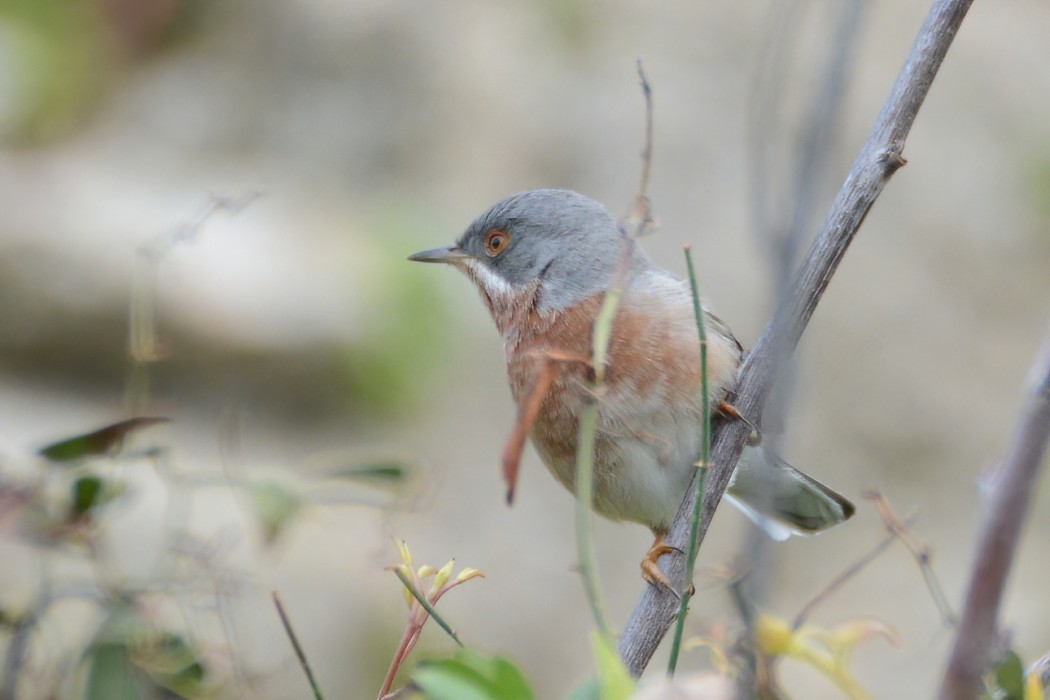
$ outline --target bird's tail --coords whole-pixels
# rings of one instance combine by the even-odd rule
[[[763,451],[765,458],[760,454],[745,455],[738,465],[726,492],[726,497],[732,502],[774,539],[783,540],[793,534],[804,535],[815,534],[845,521],[853,515],[855,507],[848,499],[824,484],[796,469],[786,462],[767,451]]]

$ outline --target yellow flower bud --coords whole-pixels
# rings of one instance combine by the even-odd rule
[[[463,569],[456,578],[456,583],[461,583],[471,579],[485,576],[483,572],[477,569],[468,567]]]

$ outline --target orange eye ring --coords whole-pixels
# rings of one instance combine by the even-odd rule
[[[506,249],[510,242],[511,238],[510,233],[502,229],[492,228],[486,234],[484,244],[486,254],[490,257],[496,257]]]

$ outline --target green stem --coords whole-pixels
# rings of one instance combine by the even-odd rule
[[[576,470],[576,488],[577,494],[576,521],[577,546],[580,571],[588,601],[599,633],[608,640],[612,639],[610,629],[605,615],[602,595],[597,573],[597,560],[591,536],[591,522],[593,495],[594,459],[598,418],[598,402],[592,398],[581,411]]]
[[[438,614],[435,608],[422,592],[417,587],[408,574],[405,573],[401,566],[392,567],[392,570],[411,594],[423,608],[435,621],[460,647],[465,647],[453,628]]]
[[[580,415],[576,467],[576,526],[578,563],[585,590],[598,631],[604,637],[611,642],[612,636],[604,610],[603,598],[597,572],[597,558],[593,547],[591,522],[594,488],[594,465],[599,413],[599,399],[604,378],[613,321],[621,294],[620,284],[616,283],[607,292],[595,322],[592,340],[592,362],[594,374],[594,396],[589,399]]]
[[[699,339],[701,379],[701,398],[703,431],[701,445],[700,463],[702,471],[698,476],[698,486],[694,500],[684,582],[668,666],[668,675],[673,675],[676,669],[684,632],[684,628],[689,602],[692,596],[692,584],[696,559],[698,552],[700,522],[705,490],[705,478],[710,456],[710,415],[711,411],[708,387],[708,376],[707,339],[702,307],[700,303],[698,287],[690,246],[685,246],[685,254]]]

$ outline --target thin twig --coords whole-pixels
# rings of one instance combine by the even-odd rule
[[[644,71],[640,58],[637,62],[637,70],[645,104],[645,144],[641,155],[642,159],[642,167],[637,191],[635,197],[633,210],[630,218],[635,224],[634,238],[638,238],[647,234],[651,229],[653,222],[650,202],[647,194],[652,168],[653,136],[653,109],[652,90]]]
[[[844,94],[865,0],[847,0],[810,9],[839,15],[829,48],[823,58],[819,88],[809,101],[789,172],[797,174],[784,185],[785,195],[768,202],[773,178],[779,176],[769,165],[767,152],[776,136],[787,141],[782,113],[787,106],[784,98],[797,77],[791,68],[802,40],[799,19],[801,5],[788,2],[771,10],[780,21],[771,27],[770,56],[760,73],[762,91],[755,95],[751,112],[752,182],[756,207],[772,209],[753,212],[757,224],[766,227],[755,232],[766,256],[773,308],[784,301],[791,292],[791,284],[805,241],[812,232],[812,225],[831,159],[834,132],[842,110]],[[764,449],[748,458],[758,478],[753,505],[758,512],[775,511],[771,456],[779,454],[795,382],[794,362],[787,361],[780,370],[778,385],[763,411],[768,423],[778,426],[764,437]],[[753,523],[746,531],[738,556],[750,563],[747,579],[740,584],[741,594],[749,596],[752,604],[761,607],[773,580],[771,550],[775,544],[761,526]],[[738,687],[745,693],[759,673],[752,665],[739,675]],[[746,628],[743,638],[754,642],[755,629]],[[756,658],[752,654],[744,660],[750,662]]]
[[[858,44],[857,35],[860,29],[865,0],[849,0],[839,4],[839,16],[831,48],[825,61],[825,74],[820,81],[821,89],[804,121],[804,129],[798,143],[798,155],[795,161],[799,170],[795,191],[790,195],[791,213],[786,218],[791,222],[781,235],[776,236],[768,251],[773,257],[771,262],[776,276],[776,292],[779,298],[790,291],[791,278],[806,235],[812,224],[818,201],[818,196],[830,159],[833,133],[841,115],[846,83],[854,52]]]
[[[956,627],[957,618],[932,568],[931,562],[932,556],[929,546],[918,542],[908,529],[908,524],[900,520],[892,510],[887,499],[878,491],[871,491],[865,494],[866,499],[871,500],[889,532],[909,549],[921,571],[931,596],[941,615],[943,624],[948,627]]]
[[[607,366],[613,324],[635,252],[637,238],[646,234],[652,223],[651,209],[647,193],[652,158],[653,112],[652,91],[639,60],[637,65],[646,107],[646,131],[645,146],[642,153],[642,173],[630,218],[634,221],[633,231],[627,231],[620,261],[594,323],[592,335],[592,356],[590,364],[593,381],[588,399],[580,414],[575,473],[577,551],[579,569],[598,632],[608,639],[612,637],[605,613],[597,571],[597,560],[591,535],[594,481],[594,462],[599,420],[599,409]]]
[[[784,357],[794,349],[839,263],[871,207],[894,172],[905,163],[901,154],[908,134],[938,70],[972,0],[935,0],[891,93],[833,205],[796,279],[793,292],[779,307],[740,372],[735,405],[746,416],[760,416]],[[626,626],[618,648],[629,671],[641,674],[671,623],[677,602],[674,596],[658,587],[646,586]],[[699,537],[702,542],[750,431],[746,425],[738,422],[725,422],[714,437],[711,467],[706,480],[703,513]],[[691,507],[698,485],[695,477],[671,528],[668,544],[685,548],[690,528]],[[685,562],[672,557],[665,572],[673,580],[681,578]]]
[[[588,399],[579,419],[579,439],[577,447],[576,478],[576,531],[578,564],[586,595],[598,633],[607,639],[612,640],[610,627],[605,612],[602,591],[599,583],[597,561],[591,536],[591,527],[593,496],[594,459],[598,421],[598,400],[592,397]]]
[[[150,366],[162,359],[165,355],[157,328],[157,288],[160,265],[175,247],[196,240],[210,219],[221,211],[234,216],[262,195],[258,192],[251,192],[238,198],[212,197],[192,219],[173,230],[152,237],[137,249],[138,260],[133,271],[128,313],[128,348],[130,364],[125,396],[125,403],[127,415],[136,415],[148,403],[150,388]]]
[[[700,482],[692,506],[691,526],[685,573],[668,666],[668,675],[674,675],[682,642],[689,602],[694,593],[692,584],[699,545],[699,533],[704,493],[704,483],[710,453],[711,439],[711,411],[709,393],[708,360],[708,343],[696,273],[691,253],[691,246],[686,245],[684,249],[693,302],[694,313],[699,337],[699,354],[701,377],[701,418],[703,431],[699,459],[700,473],[697,477]]]
[[[301,646],[288,617],[278,590],[272,589],[271,594],[279,616],[289,639],[292,645],[300,665],[305,673],[309,682],[316,700],[323,700],[323,695],[319,686],[315,678],[305,653]]]
[[[758,51],[758,65],[752,87],[751,105],[748,111],[748,136],[746,141],[749,183],[747,190],[752,199],[748,209],[754,220],[753,228],[762,247],[775,247],[775,234],[771,223],[780,213],[773,210],[770,182],[773,177],[775,169],[770,156],[773,134],[782,121],[781,114],[784,106],[782,96],[791,82],[788,73],[791,61],[788,52],[792,39],[797,36],[803,6],[798,3],[784,2],[771,4],[766,25],[761,32]]]
[[[592,359],[591,364],[594,381],[585,405],[580,414],[575,473],[577,551],[579,568],[596,626],[601,634],[608,639],[612,639],[604,608],[597,570],[597,560],[591,535],[594,482],[594,464],[599,418],[599,404],[603,389],[613,324],[634,250],[635,240],[630,236],[625,239],[623,254],[612,284],[605,294],[605,298],[594,323],[592,338]]]
[[[955,642],[939,694],[940,700],[959,700],[978,697],[981,678],[991,663],[991,650],[996,633],[998,613],[1006,581],[1019,540],[1022,526],[1032,500],[1036,480],[1050,441],[1050,334],[1048,334],[1031,370],[1026,400],[1008,455],[1000,467],[1000,474],[990,498],[989,514],[982,525],[978,540],[975,561]]]
[[[870,550],[831,581],[827,585],[805,604],[793,620],[791,626],[793,630],[797,630],[808,618],[815,608],[821,604],[861,571],[865,567],[876,559],[898,539],[896,533],[891,533]],[[904,525],[910,525],[910,519]]]

